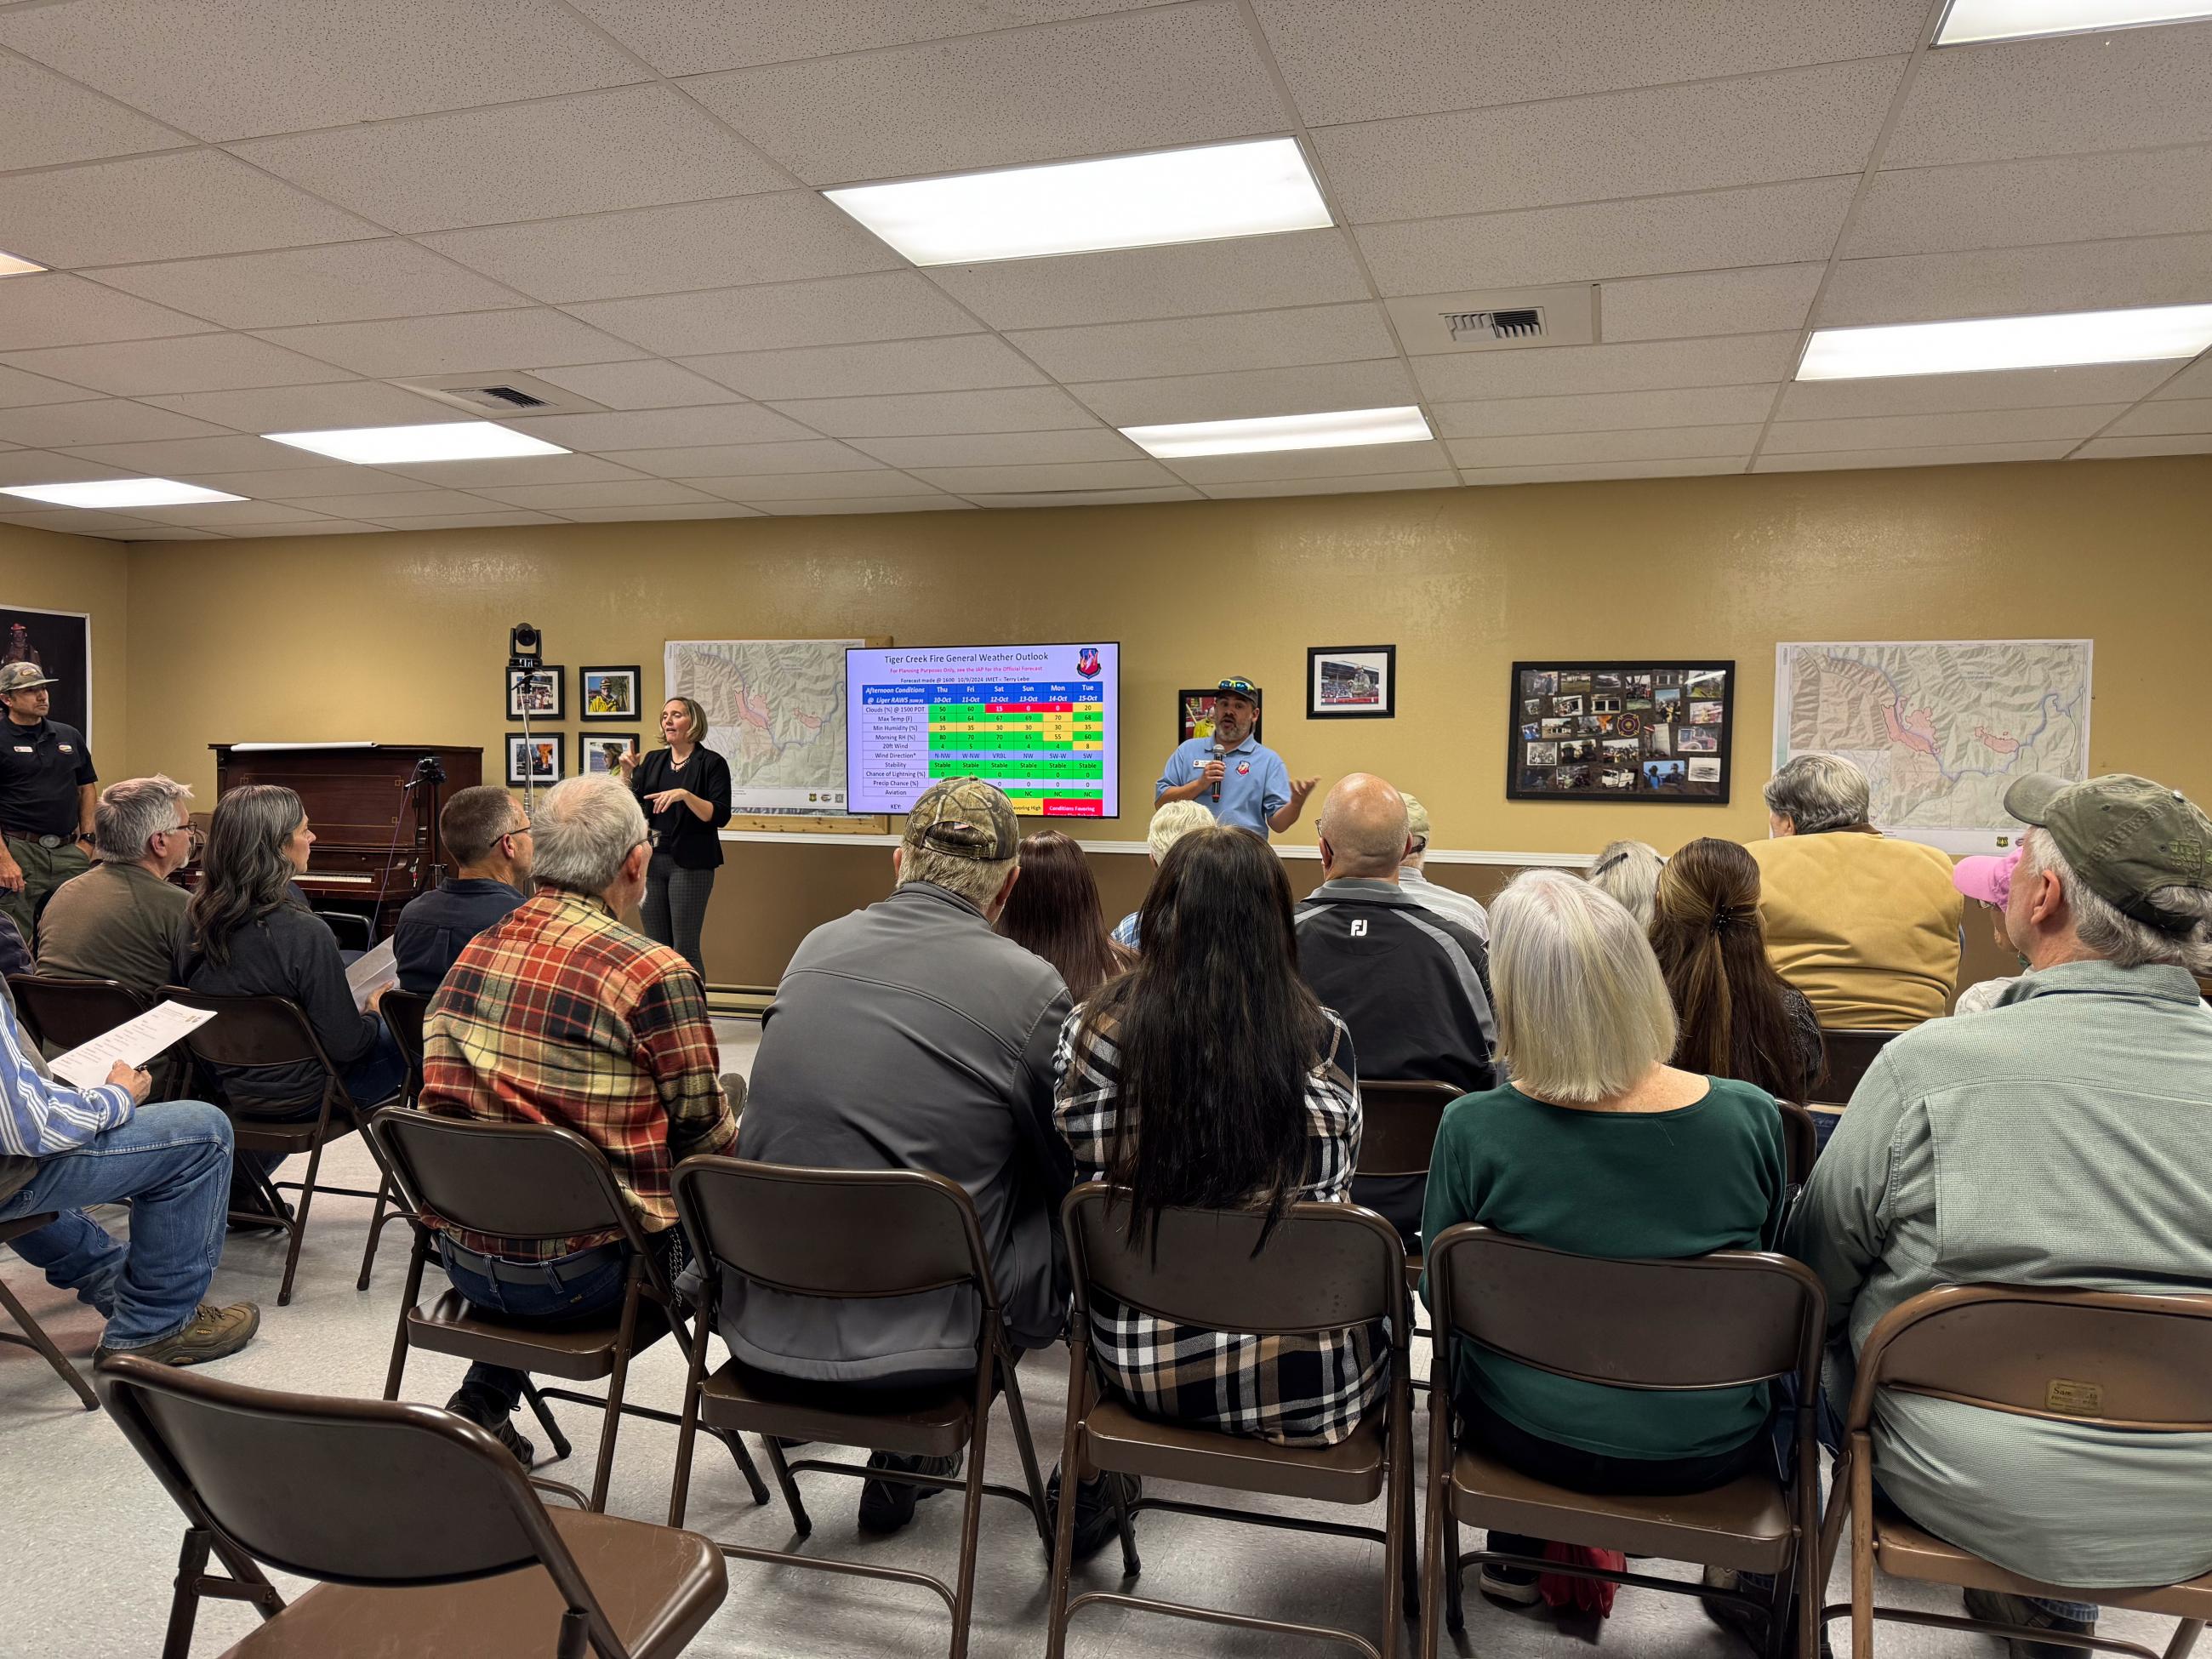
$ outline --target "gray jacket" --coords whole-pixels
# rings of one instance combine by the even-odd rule
[[[741,1158],[783,1165],[929,1170],[958,1182],[974,1199],[1011,1338],[1024,1349],[1050,1342],[1065,1324],[1067,1291],[1056,1210],[1072,1182],[1072,1158],[1052,1121],[1054,1045],[1071,1003],[1060,975],[1042,959],[994,932],[977,908],[943,888],[912,882],[879,902],[814,929],[794,954],[765,1017],[736,1150]],[[737,1284],[727,1286],[719,1328],[740,1360],[782,1375],[845,1382],[876,1381],[972,1369],[978,1306],[964,1291],[841,1304]]]

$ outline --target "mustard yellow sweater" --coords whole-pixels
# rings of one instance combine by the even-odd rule
[[[1748,845],[1763,876],[1761,909],[1769,957],[1778,972],[1809,1000],[1823,1027],[1901,1030],[1943,1014],[1959,975],[1963,900],[1952,883],[1949,855],[1926,845],[1871,833],[1848,830],[1774,838]]]

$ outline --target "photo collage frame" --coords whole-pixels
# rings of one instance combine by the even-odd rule
[[[1622,660],[1514,663],[1508,753],[1507,797],[1522,800],[1588,800],[1725,804],[1729,801],[1735,664],[1733,659]]]

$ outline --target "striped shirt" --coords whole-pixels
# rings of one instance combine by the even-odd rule
[[[497,1121],[548,1123],[575,1131],[605,1152],[618,1185],[648,1231],[675,1223],[670,1173],[684,1156],[726,1151],[736,1133],[717,1074],[717,1053],[701,981],[681,956],[624,926],[598,897],[542,887],[535,896],[470,941],[430,1002],[425,1019],[422,1108],[435,1113]],[[619,1237],[613,1230],[544,1241],[503,1239],[455,1230],[455,1242],[470,1250],[525,1260],[548,1260]]]
[[[0,986],[0,1205],[29,1184],[39,1160],[86,1146],[102,1133],[130,1122],[136,1109],[129,1090],[118,1085],[103,1084],[79,1091],[52,1076],[20,1026],[10,995]]]
[[[1093,1351],[1106,1379],[1134,1405],[1155,1416],[1251,1436],[1284,1445],[1326,1446],[1345,1440],[1382,1395],[1389,1377],[1389,1344],[1380,1322],[1318,1333],[1262,1336],[1176,1325],[1130,1308],[1094,1288],[1090,1300]],[[1122,1112],[1117,1055],[1109,1021],[1086,1025],[1085,1008],[1078,1007],[1062,1027],[1056,1058],[1055,1121],[1073,1152],[1078,1180],[1103,1179]],[[1334,1012],[1328,1012],[1330,1049],[1309,1073],[1304,1097],[1308,1133],[1306,1168],[1293,1200],[1342,1202],[1347,1196],[1360,1143],[1361,1110],[1350,1037]]]

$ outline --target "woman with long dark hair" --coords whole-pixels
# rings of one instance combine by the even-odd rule
[[[1351,1039],[1337,1017],[1318,1003],[1298,975],[1291,890],[1277,855],[1255,835],[1218,825],[1188,833],[1168,851],[1140,913],[1144,952],[1139,965],[1073,1012],[1060,1037],[1055,1118],[1073,1152],[1078,1179],[1106,1179],[1127,1192],[1132,1237],[1149,1241],[1161,1212],[1172,1207],[1264,1209],[1271,1224],[1297,1200],[1345,1200],[1357,1159],[1362,1123]],[[1118,1391],[1148,1413],[1289,1445],[1326,1446],[1344,1439],[1384,1390],[1389,1352],[1379,1325],[1267,1339],[1175,1327],[1094,1294],[1091,1334],[1103,1375]]]
[[[1804,1101],[1823,1073],[1823,1053],[1818,1023],[1808,1001],[1776,974],[1768,958],[1760,915],[1759,865],[1741,845],[1714,837],[1688,842],[1660,870],[1650,935],[1680,1023],[1673,1063],[1684,1069],[1748,1083],[1780,1099]]]
[[[1060,972],[1073,1001],[1089,999],[1108,980],[1127,970],[1136,957],[1110,938],[1097,884],[1079,842],[1059,832],[1047,830],[1024,838],[1017,852],[1021,875],[995,924],[996,931],[1046,961]]]

